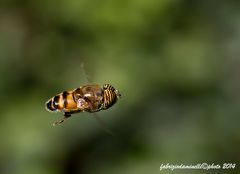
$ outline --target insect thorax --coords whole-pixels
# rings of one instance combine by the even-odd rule
[[[94,112],[99,111],[102,106],[103,102],[103,90],[101,86],[97,85],[85,85],[87,86],[82,86],[74,90],[74,94],[76,102],[78,103],[78,107],[80,107],[82,103],[87,102],[89,106],[88,109],[86,107],[86,111],[90,112]]]

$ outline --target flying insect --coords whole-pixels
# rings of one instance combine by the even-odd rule
[[[67,91],[65,91],[51,98],[46,102],[45,106],[47,111],[52,112],[61,112],[64,114],[64,118],[60,120],[53,123],[53,125],[57,125],[62,123],[73,114],[81,112],[85,112],[94,113],[99,111],[108,109],[109,108],[114,105],[121,96],[120,92],[111,85],[109,84],[105,84],[102,86],[94,84],[95,85],[87,85],[81,86],[73,90]]]

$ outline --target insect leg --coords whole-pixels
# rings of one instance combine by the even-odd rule
[[[53,126],[59,125],[63,123],[64,121],[70,117],[71,117],[71,114],[67,113],[64,113],[64,118],[60,120],[53,123]]]

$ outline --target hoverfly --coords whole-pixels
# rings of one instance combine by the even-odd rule
[[[64,114],[64,118],[60,120],[53,123],[53,125],[61,124],[63,122],[73,114],[81,112],[85,112],[94,113],[99,111],[108,109],[109,108],[114,105],[121,96],[120,92],[113,87],[113,86],[109,84],[105,84],[101,87],[100,85],[89,85],[81,86],[73,90],[69,91],[65,91],[53,97],[46,102],[46,110],[50,112],[61,112]]]

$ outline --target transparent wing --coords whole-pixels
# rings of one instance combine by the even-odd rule
[[[114,134],[102,120],[97,114],[98,113],[91,113],[94,117],[101,128],[107,133],[113,136],[114,136]],[[86,77],[87,83],[92,83],[92,81],[89,75],[87,74],[84,63],[82,63],[81,66],[84,76]]]

